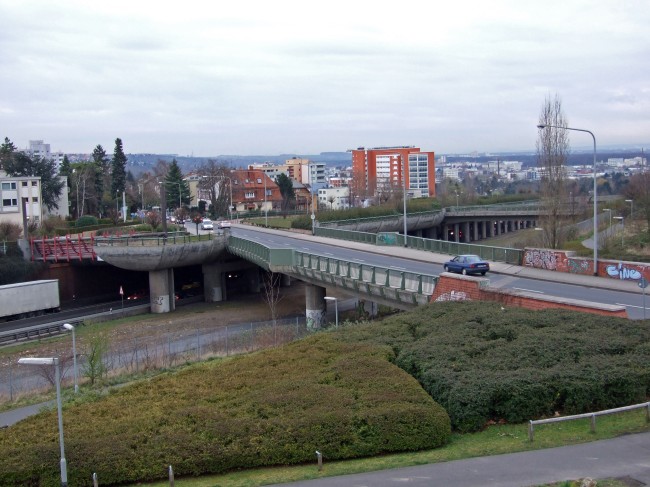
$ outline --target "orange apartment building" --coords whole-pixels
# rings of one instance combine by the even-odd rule
[[[385,191],[389,191],[402,188],[406,180],[406,192],[414,197],[435,197],[435,152],[422,152],[419,148],[412,146],[394,146],[396,147],[359,148],[352,151],[352,166],[354,183],[357,188],[357,192],[362,191],[369,197]]]

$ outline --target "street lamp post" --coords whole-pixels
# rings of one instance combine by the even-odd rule
[[[609,225],[607,233],[608,238],[609,237],[611,237],[612,218],[612,210],[608,208],[604,208],[603,211],[609,213]]]
[[[267,191],[266,178],[266,174],[263,170],[262,172],[262,176],[264,181],[264,199],[265,219],[265,227],[268,227],[268,219],[267,198]]]
[[[617,217],[613,217],[614,219],[621,220],[622,226],[622,236],[621,240],[622,248],[624,247],[624,230],[625,232],[624,223],[624,217],[622,216],[618,217],[617,215]]]
[[[18,364],[33,365],[54,365],[55,369],[56,394],[57,400],[58,424],[59,433],[60,453],[61,457],[60,461],[61,483],[61,487],[67,487],[67,466],[65,457],[63,428],[62,411],[62,406],[60,386],[60,372],[59,359],[55,357],[53,358],[40,358],[33,357],[29,358],[22,358],[18,360]]]
[[[593,229],[594,239],[593,262],[593,275],[598,276],[598,251],[597,232],[598,228],[597,217],[597,189],[596,166],[596,140],[595,135],[591,131],[584,129],[556,126],[558,125],[540,124],[536,126],[538,129],[553,128],[589,133],[592,137],[593,141]]]
[[[335,327],[338,328],[339,319],[338,316],[338,306],[337,301],[338,301],[336,297],[332,297],[326,296],[323,298],[327,301],[333,301],[335,305]]]
[[[73,356],[73,365],[74,385],[74,389],[75,393],[78,393],[78,383],[77,360],[76,347],[75,328],[72,324],[66,323],[62,327],[67,330],[72,332]]]
[[[403,222],[404,230],[404,247],[408,247],[407,221],[407,208],[406,177],[406,161],[403,161],[402,177],[403,181],[403,212],[404,224]]]
[[[631,207],[630,215],[630,219],[634,218],[633,217],[633,200],[631,199],[626,199],[625,202],[630,203]]]

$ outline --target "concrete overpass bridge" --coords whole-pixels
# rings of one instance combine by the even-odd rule
[[[221,234],[207,235],[200,239],[173,240],[135,238],[131,237],[96,240],[94,249],[98,257],[110,264],[125,269],[149,272],[150,303],[152,313],[165,313],[175,309],[174,290],[174,268],[189,265],[202,264],[205,301],[216,302],[225,299],[226,274],[234,269],[244,269],[249,289],[259,292],[265,284],[258,269],[283,275],[285,284],[290,277],[306,282],[306,314],[308,325],[319,327],[325,319],[325,303],[326,287],[334,287],[365,300],[405,310],[428,303],[434,291],[438,276],[397,270],[387,267],[365,264],[301,251],[294,248],[273,248],[252,240],[232,235],[229,230]],[[232,260],[233,255],[244,260],[247,264]]]

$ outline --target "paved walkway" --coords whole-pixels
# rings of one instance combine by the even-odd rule
[[[627,477],[631,481],[629,485],[650,485],[650,433],[641,433],[612,439],[570,446],[510,454],[492,456],[359,474],[324,478],[308,481],[300,481],[287,484],[275,484],[296,487],[392,487],[406,485],[412,486],[477,487],[525,487],[589,477],[593,479],[616,478]],[[324,458],[324,472],[327,468],[327,462]]]

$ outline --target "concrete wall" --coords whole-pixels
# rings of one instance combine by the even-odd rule
[[[557,297],[545,296],[533,293],[500,290],[489,287],[489,279],[469,276],[465,276],[448,273],[442,273],[430,302],[477,300],[478,301],[491,301],[498,302],[504,305],[522,307],[535,310],[548,309],[565,309],[609,316],[628,318],[625,307]]]

